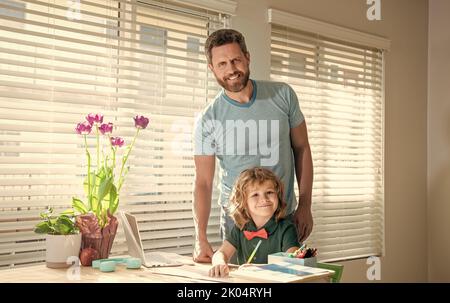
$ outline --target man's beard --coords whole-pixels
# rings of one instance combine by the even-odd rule
[[[228,78],[232,77],[236,75],[240,75],[237,81],[232,81],[235,83],[231,84],[227,80],[218,78],[215,74],[215,76],[217,81],[219,85],[223,87],[225,90],[236,93],[242,91],[246,86],[248,82],[250,74],[250,72],[248,69],[245,73],[240,72],[236,72],[232,75],[226,77]]]

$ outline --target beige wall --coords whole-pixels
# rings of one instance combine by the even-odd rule
[[[427,281],[427,124],[427,54],[428,0],[408,0],[382,1],[381,21],[368,21],[366,17],[367,3],[363,0],[238,0],[237,16],[233,18],[232,26],[245,34],[251,57],[251,65],[252,77],[256,79],[269,79],[270,69],[270,28],[267,22],[266,10],[271,7],[338,25],[386,37],[392,41],[391,51],[386,54],[385,148],[385,227],[386,253],[381,262],[381,274],[382,282],[414,282]],[[366,273],[368,266],[364,260],[345,261],[343,282],[367,282]],[[443,143],[448,149],[449,135]]]
[[[429,94],[428,109],[428,215],[429,266],[429,280],[450,282],[450,191],[450,61],[449,57],[450,53],[450,0],[431,0],[429,11],[429,54],[428,69],[429,75],[428,90]]]

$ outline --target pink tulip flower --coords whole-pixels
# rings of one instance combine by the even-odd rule
[[[111,142],[112,146],[115,146],[122,147],[124,143],[124,139],[119,137],[111,137]]]
[[[105,134],[112,133],[113,128],[113,124],[111,123],[107,123],[109,124],[102,124],[99,128],[100,132],[104,135]]]
[[[94,123],[99,124],[103,123],[103,115],[101,114],[96,114],[90,113],[86,118],[90,125],[93,125]]]
[[[145,129],[149,123],[149,119],[143,116],[138,116],[134,117],[135,123],[135,127],[139,129]]]
[[[87,135],[91,132],[92,128],[91,124],[85,121],[86,122],[78,123],[75,129],[77,133],[83,135]]]

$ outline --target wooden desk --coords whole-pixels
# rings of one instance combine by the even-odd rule
[[[17,283],[90,283],[94,282],[105,283],[180,283],[198,282],[211,283],[217,282],[230,283],[254,283],[258,281],[243,278],[233,277],[232,272],[229,278],[214,278],[208,277],[207,273],[211,266],[210,264],[204,264],[186,265],[174,267],[156,268],[126,269],[125,265],[118,265],[115,272],[105,273],[91,267],[73,267],[66,269],[50,269],[43,264],[33,266],[16,268],[4,270],[0,270],[0,283],[16,282]],[[321,276],[308,278],[303,282],[325,282],[329,281],[329,276]]]

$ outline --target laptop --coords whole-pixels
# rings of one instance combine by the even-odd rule
[[[134,215],[124,212],[119,212],[119,216],[121,219],[127,243],[128,249],[128,254],[133,257],[141,259],[142,263],[145,267],[151,268],[156,267],[179,266],[186,264],[191,264],[191,262],[184,260],[183,261],[184,257],[180,255],[175,253],[157,252],[149,252],[145,253],[143,247],[141,239],[137,221]]]

